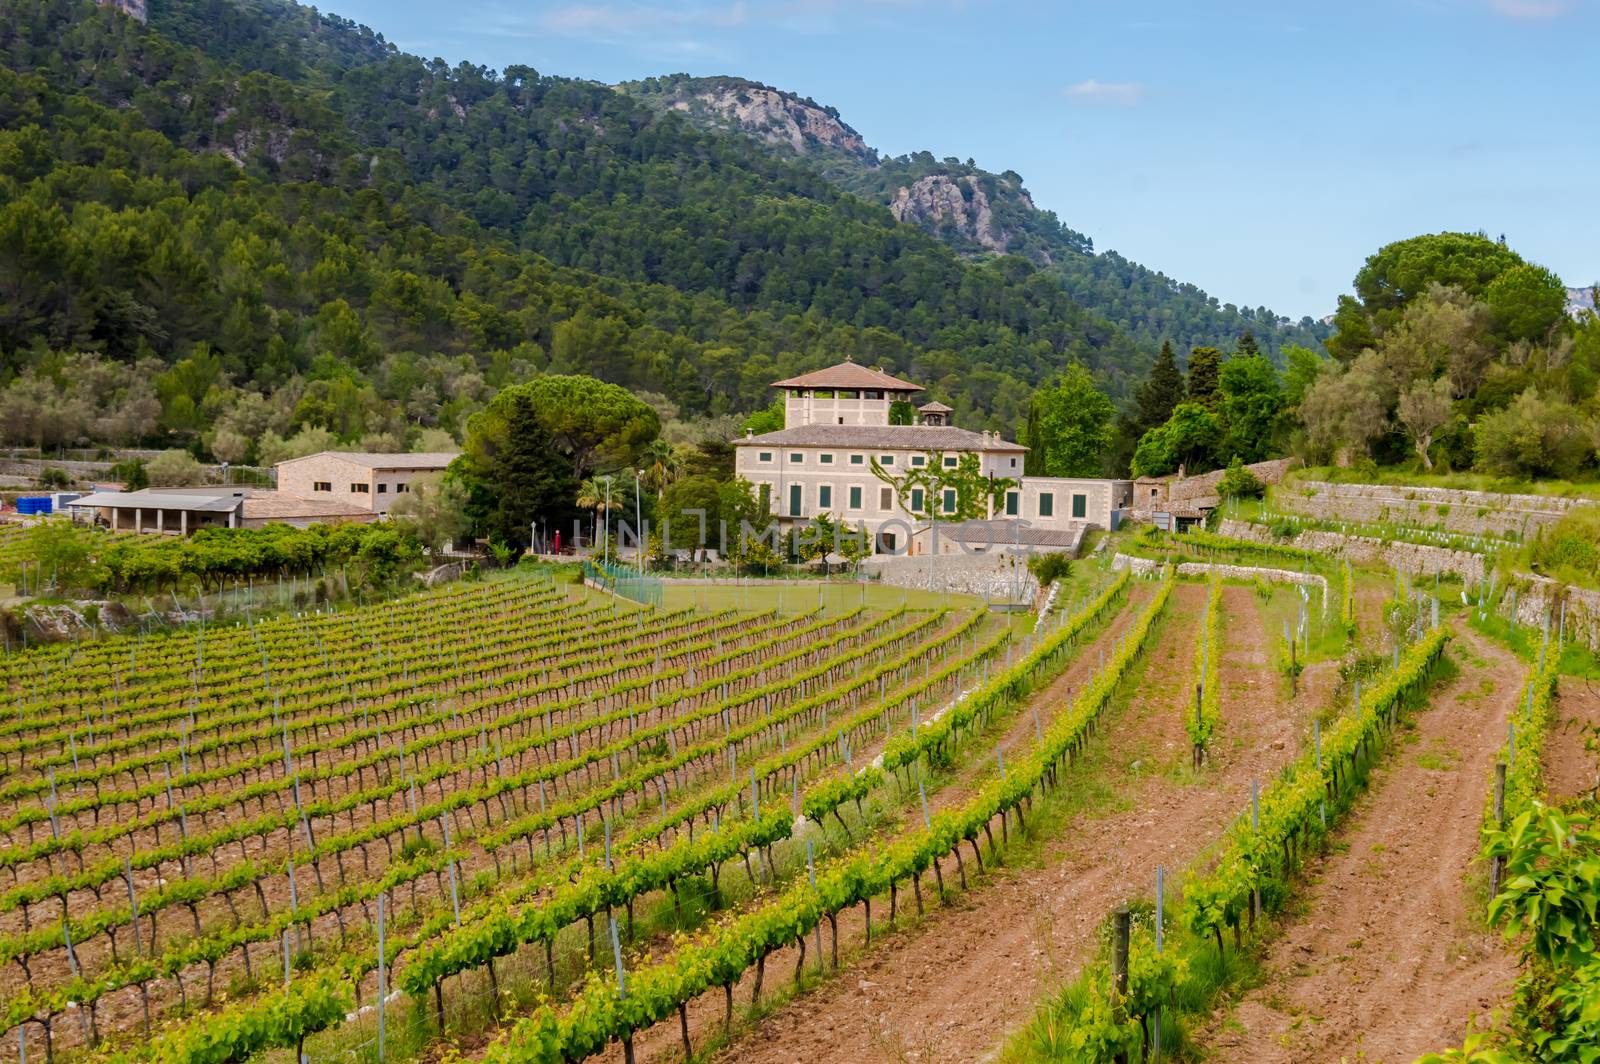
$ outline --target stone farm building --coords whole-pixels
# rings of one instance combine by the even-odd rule
[[[405,454],[327,451],[277,463],[277,486],[279,493],[303,499],[339,499],[369,513],[386,513],[394,500],[409,491],[410,482],[418,476],[442,473],[456,456],[454,452],[411,453]]]
[[[270,523],[282,523],[304,528],[310,524],[347,521],[368,522],[377,519],[377,514],[338,500],[299,499],[276,491],[245,486],[192,488],[167,487],[125,492],[96,492],[67,504],[73,514],[114,530],[147,533],[185,535],[206,527],[258,528]]]
[[[998,503],[990,502],[983,529],[939,525],[940,554],[959,548],[959,542],[1013,544],[1074,551],[1088,528],[1115,529],[1132,500],[1132,481],[1024,476],[1025,447],[992,432],[964,429],[950,424],[951,408],[937,402],[921,405],[915,425],[890,424],[890,407],[922,391],[921,385],[848,361],[774,383],[784,396],[785,429],[736,440],[736,472],[765,496],[781,527],[801,526],[823,512],[855,529],[864,525],[882,552],[926,553],[934,538],[925,522],[914,518],[897,501],[894,490],[874,472],[873,463],[895,476],[937,461],[954,468],[964,454],[976,455],[982,474],[1018,481]]]
[[[415,477],[441,473],[456,455],[452,453],[384,454],[357,452],[323,452],[277,464],[277,490],[240,486],[217,486],[193,488],[164,487],[128,492],[103,490],[68,503],[72,514],[113,530],[160,534],[185,535],[205,527],[254,528],[277,522],[302,527],[317,523],[378,521],[396,498],[407,493]]]

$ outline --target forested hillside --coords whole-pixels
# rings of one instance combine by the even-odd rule
[[[932,236],[746,139],[707,133],[600,85],[542,76],[527,68],[448,67],[399,53],[373,33],[308,9],[256,0],[159,0],[147,24],[85,1],[8,0],[0,32],[0,351],[5,425],[14,441],[45,445],[178,438],[239,462],[260,457],[255,441],[316,429],[344,441],[405,444],[430,427],[452,431],[499,386],[543,370],[579,370],[663,396],[662,405],[700,416],[763,406],[767,381],[850,354],[928,383],[969,424],[1016,430],[1034,385],[1080,359],[1115,396],[1140,377],[1153,352],[1077,304],[1050,273],[1019,255],[970,262]],[[136,413],[107,426],[108,404]]]
[[[1182,352],[1196,346],[1232,347],[1242,333],[1250,330],[1270,355],[1289,344],[1317,347],[1330,330],[1310,317],[1291,322],[1266,308],[1228,305],[1197,288],[1127,259],[1113,251],[1095,253],[1093,239],[1064,225],[1053,211],[1038,209],[1014,170],[996,174],[956,158],[937,159],[926,151],[891,157],[878,155],[835,109],[745,79],[678,74],[622,84],[617,88],[657,109],[681,114],[703,128],[752,137],[784,157],[796,159],[846,191],[889,206],[897,217],[920,225],[966,255],[1016,254],[1044,268],[1076,301],[1150,347],[1169,340]]]

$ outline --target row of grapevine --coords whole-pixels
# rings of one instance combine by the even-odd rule
[[[367,827],[320,838],[308,831],[300,862],[316,869],[320,860],[331,856],[342,861],[342,854],[366,845],[438,822],[440,817],[516,790],[524,790],[542,780],[563,778],[576,764],[602,762],[622,749],[649,743],[651,735],[673,725],[669,723],[641,728],[609,746],[585,749],[574,758],[517,772],[515,761],[507,772],[505,760],[514,758],[524,746],[544,741],[544,735],[484,755],[485,766],[499,769],[478,785],[440,786],[438,800],[421,806],[415,796],[430,782],[440,782],[463,766],[449,764],[397,779],[370,791],[350,793],[335,804],[340,810],[410,792],[411,804],[398,816],[375,821]],[[245,859],[225,872],[207,877],[192,874],[183,858],[214,850],[219,832],[208,838],[200,835],[167,847],[141,851],[137,856],[145,868],[175,861],[184,875],[138,901],[139,915],[150,918],[169,905],[189,905],[197,898],[259,888],[263,878],[293,874],[295,854],[276,860]],[[225,952],[250,943],[270,940],[289,915],[240,926],[236,918],[232,930],[186,944],[169,954],[165,967],[169,973],[220,948]],[[311,813],[323,813],[327,805],[291,811],[233,825],[228,842],[266,834],[275,829],[293,830],[308,823]],[[133,916],[131,905],[102,906],[73,924],[71,941],[81,946],[89,935],[130,924]],[[22,950],[57,948],[68,944],[66,924],[41,928],[20,940]],[[625,785],[620,791],[594,798],[573,814],[576,819],[619,793],[625,795],[634,788]],[[111,988],[129,983],[125,972],[113,968],[101,981]],[[131,860],[99,869],[108,879],[127,874]],[[458,839],[471,839],[477,832],[457,826]],[[702,716],[715,717],[725,705],[699,711]],[[308,900],[301,913],[315,911],[314,903]],[[341,891],[329,896],[331,902],[340,903]],[[859,630],[847,627],[838,637]],[[27,954],[18,954],[26,969]]]
[[[1192,747],[1192,762],[1195,769],[1199,768],[1206,753],[1220,717],[1219,662],[1221,651],[1218,632],[1222,593],[1222,581],[1213,574],[1208,588],[1199,638],[1194,657],[1195,697],[1192,711],[1186,714],[1185,723]]]
[[[1128,979],[1125,995],[1114,998],[1104,971],[1096,968],[1087,998],[1052,1032],[1059,1043],[1075,1045],[1086,1060],[1111,1060],[1147,1051],[1151,1026],[1158,1011],[1185,997],[1204,999],[1213,976],[1192,971],[1185,960],[1202,941],[1213,941],[1219,954],[1224,950],[1224,931],[1231,929],[1237,946],[1244,924],[1253,928],[1258,911],[1281,904],[1288,890],[1290,873],[1310,845],[1324,834],[1364,779],[1357,769],[1374,756],[1374,745],[1387,736],[1392,740],[1400,711],[1422,703],[1439,667],[1452,632],[1443,627],[1429,630],[1373,688],[1356,711],[1340,717],[1326,731],[1319,728],[1313,744],[1252,799],[1251,806],[1228,828],[1218,852],[1193,872],[1183,886],[1181,911],[1175,921],[1169,914],[1160,950],[1153,921],[1136,921],[1129,936]]]
[[[564,926],[613,908],[627,906],[641,893],[668,887],[686,876],[697,874],[755,846],[766,846],[789,837],[793,824],[781,814],[774,823],[752,822],[726,827],[698,843],[682,840],[669,851],[644,854],[610,868],[592,868],[537,906],[514,913],[508,910],[482,925],[475,925],[430,944],[405,972],[401,985],[419,996],[442,979],[467,969],[484,966],[530,941],[550,942]],[[1052,633],[1010,670],[1003,679],[930,724],[891,741],[884,749],[883,768],[893,770],[953,740],[958,731],[995,707],[1001,699],[1016,697],[1025,678],[1033,677],[1119,598],[1129,579],[1126,572],[1086,608]],[[801,805],[806,818],[819,822],[848,801],[858,802],[885,779],[884,771],[871,767],[826,780],[808,789]]]
[[[664,867],[656,862],[681,860],[687,855],[714,856],[731,844],[749,843],[763,832],[789,829],[792,814],[781,815],[770,806],[767,815],[750,821],[748,828],[733,820],[723,821],[723,830],[709,836],[710,841],[681,841],[668,857],[643,851],[625,866],[619,861],[615,872],[582,861],[552,870],[551,875],[530,880],[508,891],[502,884],[477,912],[462,912],[459,931],[450,930],[448,912],[425,923],[416,934],[392,937],[388,953],[391,965],[401,951],[437,941],[458,944],[456,948],[469,951],[483,947],[477,943],[505,934],[503,916],[509,905],[548,890],[553,883],[569,883],[575,878],[580,884],[607,883],[616,904],[626,904],[627,897],[615,891],[627,889],[625,885]],[[373,956],[347,955],[336,958],[332,972],[345,972],[343,978],[359,978],[375,964]],[[261,1016],[279,1011],[277,999],[271,997],[257,1005],[232,1010],[241,1025],[253,1029],[260,1021]],[[432,960],[442,955],[436,950],[425,953],[403,971],[425,972],[429,964],[448,963]],[[925,646],[890,664],[897,669],[911,668],[927,657]],[[761,764],[754,771],[762,778],[783,771],[775,758]],[[708,796],[713,803],[726,803],[743,786],[731,785],[718,794]],[[809,755],[806,749],[794,748],[781,757],[792,764]],[[940,684],[954,676],[958,662],[931,680]],[[980,617],[973,614],[953,635],[964,635]],[[1004,635],[985,646],[983,653],[992,654],[1004,644]],[[839,725],[839,732],[859,726],[863,721],[854,718]],[[582,901],[589,895],[581,888],[564,896]],[[668,826],[660,823],[640,832],[646,837]],[[832,735],[813,741],[814,746],[837,742]],[[673,820],[694,815],[693,809],[673,813]],[[315,994],[320,984],[313,980],[306,992]],[[888,705],[867,711],[857,717],[882,712]],[[629,843],[624,839],[618,839],[618,853]],[[560,908],[540,910],[559,915]],[[392,882],[384,883],[385,890],[393,886]],[[203,1041],[208,1035],[197,1034]],[[417,975],[405,976],[415,981]],[[821,700],[828,695],[813,696]]]
[[[1055,782],[1058,769],[1079,750],[1092,723],[1144,646],[1152,624],[1168,602],[1173,584],[1166,580],[1104,668],[1057,717],[1029,754],[959,807],[939,812],[923,830],[915,830],[876,853],[856,852],[817,870],[814,884],[799,882],[775,899],[679,945],[668,958],[628,973],[623,989],[595,973],[566,1009],[541,1005],[490,1046],[485,1059],[493,1064],[518,1064],[579,1059],[601,1051],[613,1040],[629,1041],[635,1031],[670,1017],[696,996],[719,987],[729,988],[754,964],[759,975],[770,952],[803,939],[821,920],[833,918],[842,910],[894,892],[902,882],[916,885],[923,874],[965,843],[976,853],[979,835],[989,836],[992,820],[1014,815],[1021,821],[1035,792]],[[1008,698],[1020,680],[1016,667],[990,681],[973,699],[981,703]]]

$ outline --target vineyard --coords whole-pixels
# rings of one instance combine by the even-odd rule
[[[1014,1059],[1102,1059],[1231,1044],[1206,1024],[1216,993],[1294,897],[1345,821],[1363,810],[1375,766],[1402,753],[1411,715],[1437,712],[1439,678],[1487,653],[1488,615],[1447,609],[1404,578],[1272,545],[1200,534],[1123,539],[1136,556],[1081,563],[1037,618],[973,607],[842,605],[837,596],[795,609],[642,606],[544,570],[521,571],[359,606],[40,646],[1,657],[0,784],[0,956],[7,1037],[34,1059],[216,1064],[247,1059],[405,1061],[451,1051],[501,1064],[575,1060],[616,1051],[626,1059],[786,1059],[786,1051],[842,1060],[893,1017],[840,973],[864,957],[942,988],[907,1012],[947,1032],[950,1053],[977,1055],[1006,1040]],[[1489,756],[1510,766],[1492,799],[1470,789],[1498,881],[1521,861],[1507,835],[1539,821],[1540,749],[1554,713],[1558,658],[1532,663]],[[1020,854],[1035,852],[1083,883],[1051,948],[1077,957],[1075,976],[1040,1002],[1027,969],[981,959],[1026,940],[1028,915],[1062,905],[1011,871]],[[815,991],[835,1039],[818,1043],[787,999]],[[1149,886],[1114,890],[1096,868]],[[1084,812],[1121,792],[1097,827]],[[1451,645],[1469,635],[1473,648],[1455,665]],[[977,1034],[951,1024],[977,1013]],[[1160,869],[1137,854],[1167,850]]]
[[[675,926],[691,930],[708,907],[738,907],[794,875],[794,852],[774,853],[805,824],[832,817],[845,841],[870,827],[870,796],[947,753],[972,722],[1016,698],[1047,663],[1127,596],[1124,576],[1039,633],[1014,639],[1008,622],[978,611],[851,610],[790,614],[651,610],[546,579],[496,581],[418,595],[387,606],[40,649],[0,661],[0,688],[14,711],[0,738],[6,805],[0,959],[6,967],[6,1025],[39,1055],[104,1053],[194,1061],[238,1060],[258,1050],[337,1044],[345,1024],[364,1029],[378,1001],[397,1011],[400,990],[419,1003],[413,1019],[451,1026],[460,1014],[574,995],[566,1014],[581,1014],[594,989],[591,965],[659,930],[645,915],[667,903]],[[884,868],[896,879],[926,868],[926,841]],[[831,863],[817,872],[828,889],[851,890]],[[823,864],[840,843],[821,836],[807,846]],[[992,795],[991,812],[1014,808],[1022,791]],[[770,899],[743,918],[771,923]],[[1019,780],[1043,766],[1018,764]]]

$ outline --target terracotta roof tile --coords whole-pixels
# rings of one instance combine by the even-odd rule
[[[894,377],[880,370],[847,361],[776,382],[771,386],[780,388],[865,389],[912,392],[923,391],[922,386]]]
[[[1023,452],[1027,447],[970,430],[951,426],[846,426],[821,424],[798,426],[734,441],[736,446],[823,446],[935,451],[994,451]]]

